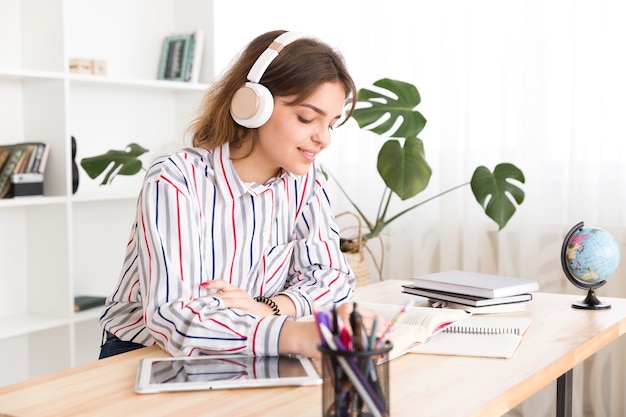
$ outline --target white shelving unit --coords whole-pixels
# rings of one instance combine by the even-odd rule
[[[212,78],[213,32],[213,4],[210,0],[0,0],[0,144],[42,140],[52,145],[44,185],[44,196],[0,199],[0,370],[0,385],[9,384],[97,359],[101,335],[98,322],[100,308],[74,314],[73,299],[76,295],[108,295],[118,277],[125,243],[130,231],[141,175],[115,178],[112,185],[100,186],[100,178],[92,181],[80,167],[80,184],[76,194],[72,194],[71,135],[77,140],[76,161],[136,142],[151,150],[142,159],[145,164],[164,151],[182,146],[185,128],[194,116],[203,94]],[[206,37],[200,84],[155,80],[163,38],[169,34],[188,32],[202,28]],[[69,73],[69,59],[74,57],[100,59],[107,62],[107,76]]]

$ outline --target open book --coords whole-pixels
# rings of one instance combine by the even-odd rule
[[[433,336],[441,332],[450,325],[457,323],[469,317],[471,314],[459,309],[447,309],[428,307],[420,307],[412,306],[407,308],[406,314],[399,324],[395,328],[389,336],[389,340],[393,343],[393,348],[389,355],[389,360],[396,358],[410,351],[416,347],[428,343]],[[373,310],[377,312],[384,318],[391,323],[402,306],[398,305],[369,303],[359,303],[359,305]]]
[[[448,355],[502,358],[509,358],[513,356],[531,322],[529,317],[510,317],[476,316],[472,315],[461,323],[450,326],[435,336],[428,343],[417,346],[410,353],[418,353]]]

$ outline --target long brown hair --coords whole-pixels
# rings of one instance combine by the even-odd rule
[[[296,96],[292,104],[299,104],[312,94],[321,84],[328,82],[340,82],[344,88],[347,98],[351,97],[356,98],[357,93],[354,82],[348,71],[341,54],[326,44],[313,38],[300,38],[284,48],[269,66],[259,82],[269,89],[274,97]],[[193,146],[211,149],[228,142],[240,145],[251,129],[240,126],[230,116],[230,104],[235,92],[246,83],[249,70],[257,59],[276,37],[286,31],[278,30],[260,35],[249,44],[221,77],[212,84],[204,96],[199,117],[193,121],[189,128],[192,135]],[[351,107],[347,109],[345,120],[349,118],[354,110],[356,100],[352,100]]]

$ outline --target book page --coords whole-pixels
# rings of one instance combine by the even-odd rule
[[[416,353],[461,356],[468,356],[502,358],[511,358],[524,337],[525,332],[531,324],[531,319],[524,317],[501,317],[473,316],[457,325],[453,325],[445,331],[437,334],[426,344],[416,346],[409,352]]]
[[[470,316],[470,314],[462,310],[425,307],[409,307],[403,319],[395,328],[389,337],[394,346],[389,356],[390,360],[395,358],[409,351],[415,347],[426,343],[433,335],[452,323],[456,323]],[[373,310],[377,312],[386,320],[391,323],[403,306],[398,305],[367,303],[360,303],[359,305]]]
[[[462,310],[437,308],[431,307],[418,307],[412,306],[407,309],[406,314],[397,329],[406,325],[422,327],[426,330],[427,334],[431,335],[443,324],[456,322],[469,316],[468,313]],[[361,306],[371,309],[377,312],[390,323],[402,307],[398,305],[367,303],[360,303]]]

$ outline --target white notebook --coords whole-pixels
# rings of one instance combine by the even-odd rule
[[[539,290],[539,283],[535,280],[473,272],[454,270],[423,275],[412,278],[413,286],[424,289],[449,292],[487,298],[498,298],[533,292]]]
[[[531,319],[526,317],[504,317],[482,316],[471,316],[461,322],[457,325],[453,325],[432,337],[430,341],[411,350],[411,353],[434,354],[443,355],[506,358],[511,358],[521,342],[524,334],[531,323]]]

